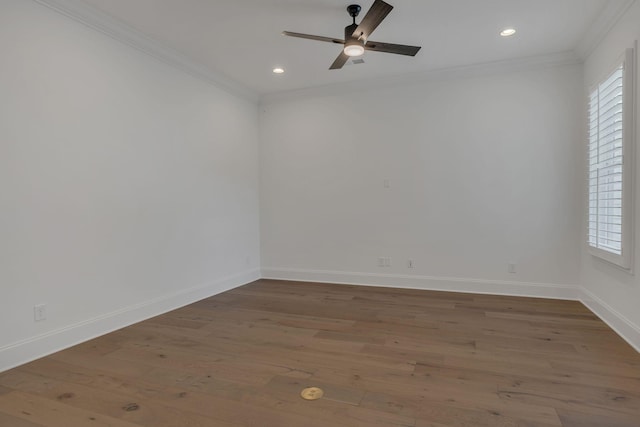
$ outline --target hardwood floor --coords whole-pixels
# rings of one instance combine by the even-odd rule
[[[148,426],[295,427],[359,426],[430,427],[640,427],[640,355],[579,302],[274,281],[259,281],[121,330],[4,373],[0,374],[0,427]],[[301,390],[314,385],[325,390],[323,399],[307,402],[300,397]]]

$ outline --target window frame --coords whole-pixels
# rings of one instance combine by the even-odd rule
[[[590,254],[632,273],[635,246],[634,237],[634,198],[636,127],[636,50],[635,46],[625,50],[622,56],[617,59],[613,67],[608,68],[607,73],[588,87],[587,102],[587,115],[589,116],[590,95],[613,74],[621,65],[623,69],[623,116],[622,121],[623,125],[622,142],[623,157],[622,162],[622,220],[621,243],[622,253],[619,255],[591,245],[589,237],[589,222],[591,203],[587,196],[587,226],[586,243]],[[590,189],[590,174],[591,170],[589,162],[590,137],[587,129],[587,189]]]

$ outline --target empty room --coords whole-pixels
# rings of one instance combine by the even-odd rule
[[[640,427],[640,172],[638,168],[640,0],[0,0],[0,427],[329,427]]]

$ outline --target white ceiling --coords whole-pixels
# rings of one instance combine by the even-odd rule
[[[395,7],[371,38],[376,41],[423,46],[416,58],[371,52],[364,54],[365,64],[345,66],[342,70],[328,71],[329,66],[341,50],[338,45],[281,36],[283,30],[341,38],[350,19],[346,11],[349,0],[83,0],[89,4],[213,71],[224,75],[261,94],[412,73],[564,52],[574,50],[605,8],[620,0],[386,0]],[[514,26],[519,31],[515,37],[507,39],[499,37],[498,31],[507,26]],[[274,66],[282,66],[288,71],[283,75],[275,76],[271,71]],[[360,0],[363,10],[360,20],[374,0]]]

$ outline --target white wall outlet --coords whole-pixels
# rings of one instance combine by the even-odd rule
[[[384,188],[389,189],[391,185],[389,179],[385,179],[383,182],[383,184]]]
[[[390,267],[391,265],[391,258],[387,257],[379,257],[378,260],[378,267]]]
[[[37,322],[46,320],[47,315],[46,310],[46,304],[40,304],[34,306],[34,320]]]
[[[508,272],[511,274],[516,274],[517,270],[517,265],[514,263],[509,263],[508,266]]]
[[[409,259],[407,265],[407,267],[411,269],[414,268],[414,261],[411,259]]]

